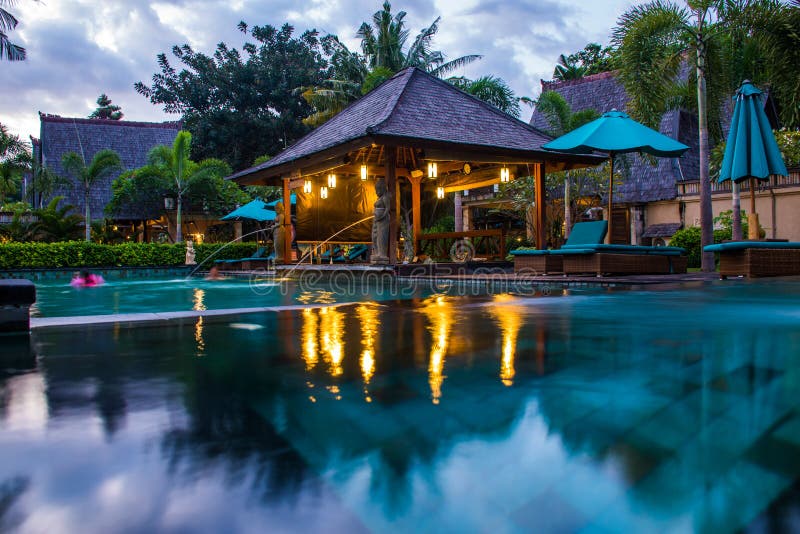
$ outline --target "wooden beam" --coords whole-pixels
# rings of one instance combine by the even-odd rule
[[[411,177],[409,178],[412,188],[412,221],[414,240],[414,254],[419,255],[419,238],[421,235],[421,188],[422,175],[418,177]]]
[[[292,240],[291,197],[290,180],[286,179],[283,182],[283,197],[284,219],[284,262],[288,264],[292,263]]]
[[[396,195],[397,184],[396,173],[396,150],[391,146],[387,146],[384,151],[385,157],[385,173],[387,193],[390,197],[389,202],[389,228],[388,251],[389,265],[397,265],[397,244],[398,222],[397,204],[391,196]]]
[[[545,163],[538,163],[534,165],[535,191],[536,225],[536,245],[538,249],[542,250],[546,249],[545,207],[545,189],[544,185],[545,177]]]

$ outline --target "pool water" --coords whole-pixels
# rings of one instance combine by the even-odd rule
[[[3,337],[0,398],[0,529],[27,532],[189,531],[194,532],[665,532],[798,531],[800,513],[800,282],[734,283],[641,291],[614,291],[554,297],[457,297],[441,294],[342,306],[245,315],[213,321],[201,317],[168,327],[41,330],[29,341]]]

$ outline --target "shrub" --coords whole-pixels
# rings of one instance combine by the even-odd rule
[[[78,241],[49,243],[33,242],[13,242],[0,244],[0,269],[53,268],[110,267],[177,266],[185,263],[185,246],[181,244],[128,243],[108,245]],[[250,256],[257,250],[256,243],[234,243],[224,248],[214,259],[236,259]],[[218,244],[195,245],[196,261],[200,263],[225,245]]]
[[[701,267],[701,231],[700,227],[690,227],[679,230],[675,233],[670,241],[670,246],[682,247],[687,250],[688,258],[688,267]]]

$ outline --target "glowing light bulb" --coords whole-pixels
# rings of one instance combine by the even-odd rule
[[[500,175],[500,179],[501,183],[508,183],[510,180],[510,170],[506,167],[502,167],[501,170]]]
[[[336,186],[336,182],[337,178],[335,174],[329,174],[328,177],[328,187],[333,188],[337,187]]]
[[[320,188],[320,198],[325,199],[329,198],[328,197],[328,188],[324,186]]]
[[[442,186],[438,187],[437,188],[437,198],[439,199],[443,199],[445,196],[445,192],[444,187],[440,187]]]
[[[438,168],[437,163],[433,162],[429,162],[428,165],[428,178],[429,178],[433,179],[438,177]]]
[[[362,181],[367,181],[368,171],[367,165],[361,165],[360,170],[360,176]]]
[[[312,184],[311,180],[305,180],[304,183],[303,192],[309,195],[312,191]]]

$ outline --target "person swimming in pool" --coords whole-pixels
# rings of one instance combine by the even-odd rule
[[[102,276],[91,273],[88,271],[84,270],[76,273],[70,283],[74,287],[96,287],[104,284],[105,282]]]
[[[220,272],[218,265],[213,265],[210,269],[208,273],[205,278],[207,280],[224,280],[225,278]]]

